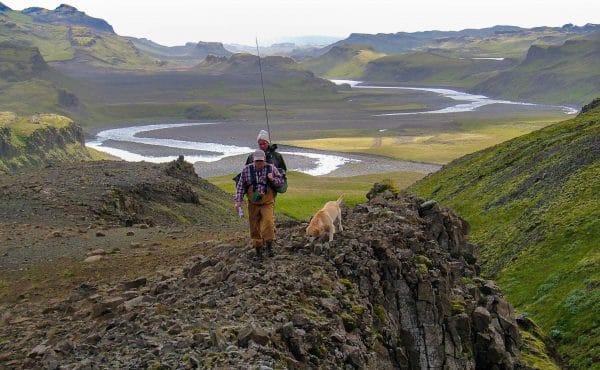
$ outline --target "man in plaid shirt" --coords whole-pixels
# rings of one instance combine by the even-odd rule
[[[240,179],[237,184],[235,203],[235,208],[238,209],[242,207],[244,194],[248,193],[248,212],[250,231],[250,236],[258,258],[262,257],[262,250],[264,245],[266,254],[270,257],[274,255],[272,244],[275,237],[274,210],[274,192],[272,187],[278,187],[282,185],[284,181],[283,177],[276,167],[271,164],[265,162],[265,152],[259,149],[253,153],[253,163],[246,165],[242,171]]]

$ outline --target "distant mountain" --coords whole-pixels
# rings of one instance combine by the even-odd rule
[[[221,56],[229,56],[234,54],[225,48],[222,43],[214,42],[207,42],[187,43],[182,46],[177,46],[169,47],[158,44],[148,39],[142,38],[127,37],[133,44],[137,48],[141,51],[153,57],[163,60],[186,61],[193,61],[198,62],[210,55]]]
[[[331,93],[336,91],[335,85],[329,81],[317,77],[311,72],[306,70],[291,58],[279,56],[268,56],[261,59],[261,65],[263,73],[263,78],[266,84],[278,89],[284,88],[295,90],[312,90],[314,94],[326,92]],[[210,56],[196,67],[196,71],[204,74],[219,75],[229,78],[234,77],[239,81],[251,80],[255,83],[259,82],[259,65],[257,56],[249,54],[237,53],[228,58],[224,57],[216,57]]]
[[[332,48],[326,53],[320,57],[303,62],[302,66],[310,70],[320,76],[331,78],[360,78],[364,75],[365,68],[369,62],[384,57],[385,54],[375,52],[371,47],[363,45],[344,45],[342,46],[336,46]]]
[[[600,346],[598,311],[600,304],[600,205],[598,198],[600,189],[600,99],[596,99],[576,117],[453,161],[441,170],[427,177],[411,188],[418,194],[451,207],[471,224],[471,241],[479,246],[480,256],[479,260],[486,275],[495,277],[510,302],[540,325],[557,343],[559,352],[568,359],[569,368],[594,368]]]
[[[361,79],[382,84],[396,84],[427,86],[445,86],[469,88],[503,70],[507,70],[515,65],[516,61],[512,59],[495,60],[491,59],[458,58],[450,56],[441,55],[435,52],[416,52],[411,54],[387,56],[371,61],[367,64]]]
[[[291,42],[284,42],[282,43],[276,43],[269,46],[259,46],[259,51],[261,56],[275,55],[292,57],[296,60],[300,60],[305,59],[306,56],[317,56],[313,51],[317,51],[321,48],[317,46],[298,45],[298,44]],[[256,46],[243,45],[239,44],[226,44],[225,48],[235,53],[257,54]]]
[[[318,35],[304,35],[306,36],[288,37],[284,37],[279,39],[276,43],[292,43],[300,47],[323,46],[329,45],[338,41],[342,39],[342,37],[338,37]],[[274,46],[275,44],[271,45]]]
[[[48,10],[43,8],[35,7],[27,8],[21,11],[21,13],[31,16],[37,22],[69,26],[81,26],[93,29],[97,31],[112,33],[114,34],[114,31],[112,27],[109,23],[102,19],[91,17],[71,6],[64,4],[62,4],[54,10]]]
[[[472,91],[489,95],[522,100],[561,104],[581,105],[600,95],[600,30],[584,37],[567,40],[564,44],[555,46],[531,46],[526,57],[519,65],[512,69],[501,73],[476,85]]]
[[[353,33],[348,38],[338,41],[327,48],[349,44],[363,44],[370,45],[374,50],[388,54],[395,54],[418,50],[428,47],[434,40],[454,38],[455,39],[465,37],[485,37],[495,35],[499,33],[516,32],[521,31],[521,28],[513,26],[496,26],[491,28],[477,29],[467,29],[459,31],[426,31],[410,33],[406,32],[400,32],[392,34],[373,34]]]
[[[442,49],[451,50],[460,49],[461,56],[482,57],[522,57],[532,44],[559,44],[578,34],[592,32],[600,29],[600,25],[590,24],[581,27],[567,25],[560,27],[541,27],[528,29],[512,26],[497,26],[480,29],[467,29],[459,31],[426,31],[410,33],[400,32],[393,34],[366,34],[354,33],[347,38],[322,49],[320,53],[325,53],[332,47],[350,44],[356,44],[369,45],[373,50],[387,54],[400,54],[431,49]]]
[[[47,62],[66,62],[114,68],[137,68],[144,67],[149,68],[157,65],[156,59],[142,53],[126,38],[116,35],[105,21],[90,17],[72,7],[63,5],[52,11],[39,8],[30,8],[21,12],[10,10],[0,11],[0,40],[38,48]]]

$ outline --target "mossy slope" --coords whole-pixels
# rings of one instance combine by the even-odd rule
[[[116,68],[150,68],[157,65],[157,60],[141,52],[126,38],[115,34],[107,23],[99,19],[91,18],[71,7],[61,6],[53,11],[37,8],[30,8],[31,11],[22,12],[10,10],[0,11],[0,41],[8,41],[22,45],[37,47],[46,61],[76,61],[98,66]]]
[[[376,52],[369,46],[359,45],[345,45],[341,46],[336,46],[332,48],[325,54],[315,59],[313,59],[302,64],[306,68],[310,70],[318,75],[330,78],[361,78],[365,70],[367,64],[371,61],[385,56],[385,54]]]
[[[451,57],[430,52],[418,52],[413,54],[388,56],[370,62],[366,67],[363,79],[380,83],[392,82],[417,85],[442,86],[451,86],[469,88],[498,72],[514,66],[515,61],[510,59],[504,60],[485,60]]]
[[[51,114],[41,114],[28,117],[20,117],[10,112],[0,112],[0,172],[11,172],[22,168],[39,166],[58,161],[69,161],[90,160],[91,156],[84,145],[83,133],[82,129],[67,117]]]
[[[429,176],[410,188],[422,196],[435,199],[453,208],[472,225],[471,240],[480,246],[481,262],[485,273],[496,278],[511,302],[521,311],[529,313],[545,332],[558,341],[558,350],[573,368],[586,368],[598,365],[600,342],[600,250],[600,204],[598,197],[600,188],[600,100],[596,100],[587,111],[570,120],[559,123],[454,161],[438,172]]]

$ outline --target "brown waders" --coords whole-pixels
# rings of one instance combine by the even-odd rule
[[[265,251],[269,256],[273,256],[272,244],[275,237],[274,208],[275,202],[272,189],[268,186],[266,194],[262,195],[260,200],[254,201],[254,190],[251,185],[248,189],[248,209],[251,241],[256,251],[257,257],[262,257],[262,247],[265,246]]]

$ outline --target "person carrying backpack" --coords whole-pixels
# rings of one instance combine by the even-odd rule
[[[257,138],[257,142],[260,149],[265,152],[266,158],[266,162],[275,166],[284,177],[285,183],[283,186],[287,189],[287,180],[285,179],[287,171],[287,166],[282,155],[278,152],[276,152],[277,148],[277,144],[270,144],[270,137],[268,132],[262,129],[258,134]],[[246,164],[247,165],[253,162],[252,153],[247,157]],[[277,189],[275,195],[276,196],[278,192],[285,192],[285,190]]]
[[[275,202],[275,193],[274,188],[283,186],[284,180],[283,176],[275,165],[266,162],[266,153],[258,148],[252,155],[253,162],[244,167],[236,187],[235,208],[239,211],[242,206],[244,195],[247,194],[248,202],[248,212],[251,243],[255,249],[257,258],[261,258],[263,254],[263,247],[267,256],[274,256],[273,245],[275,237],[274,208]]]

